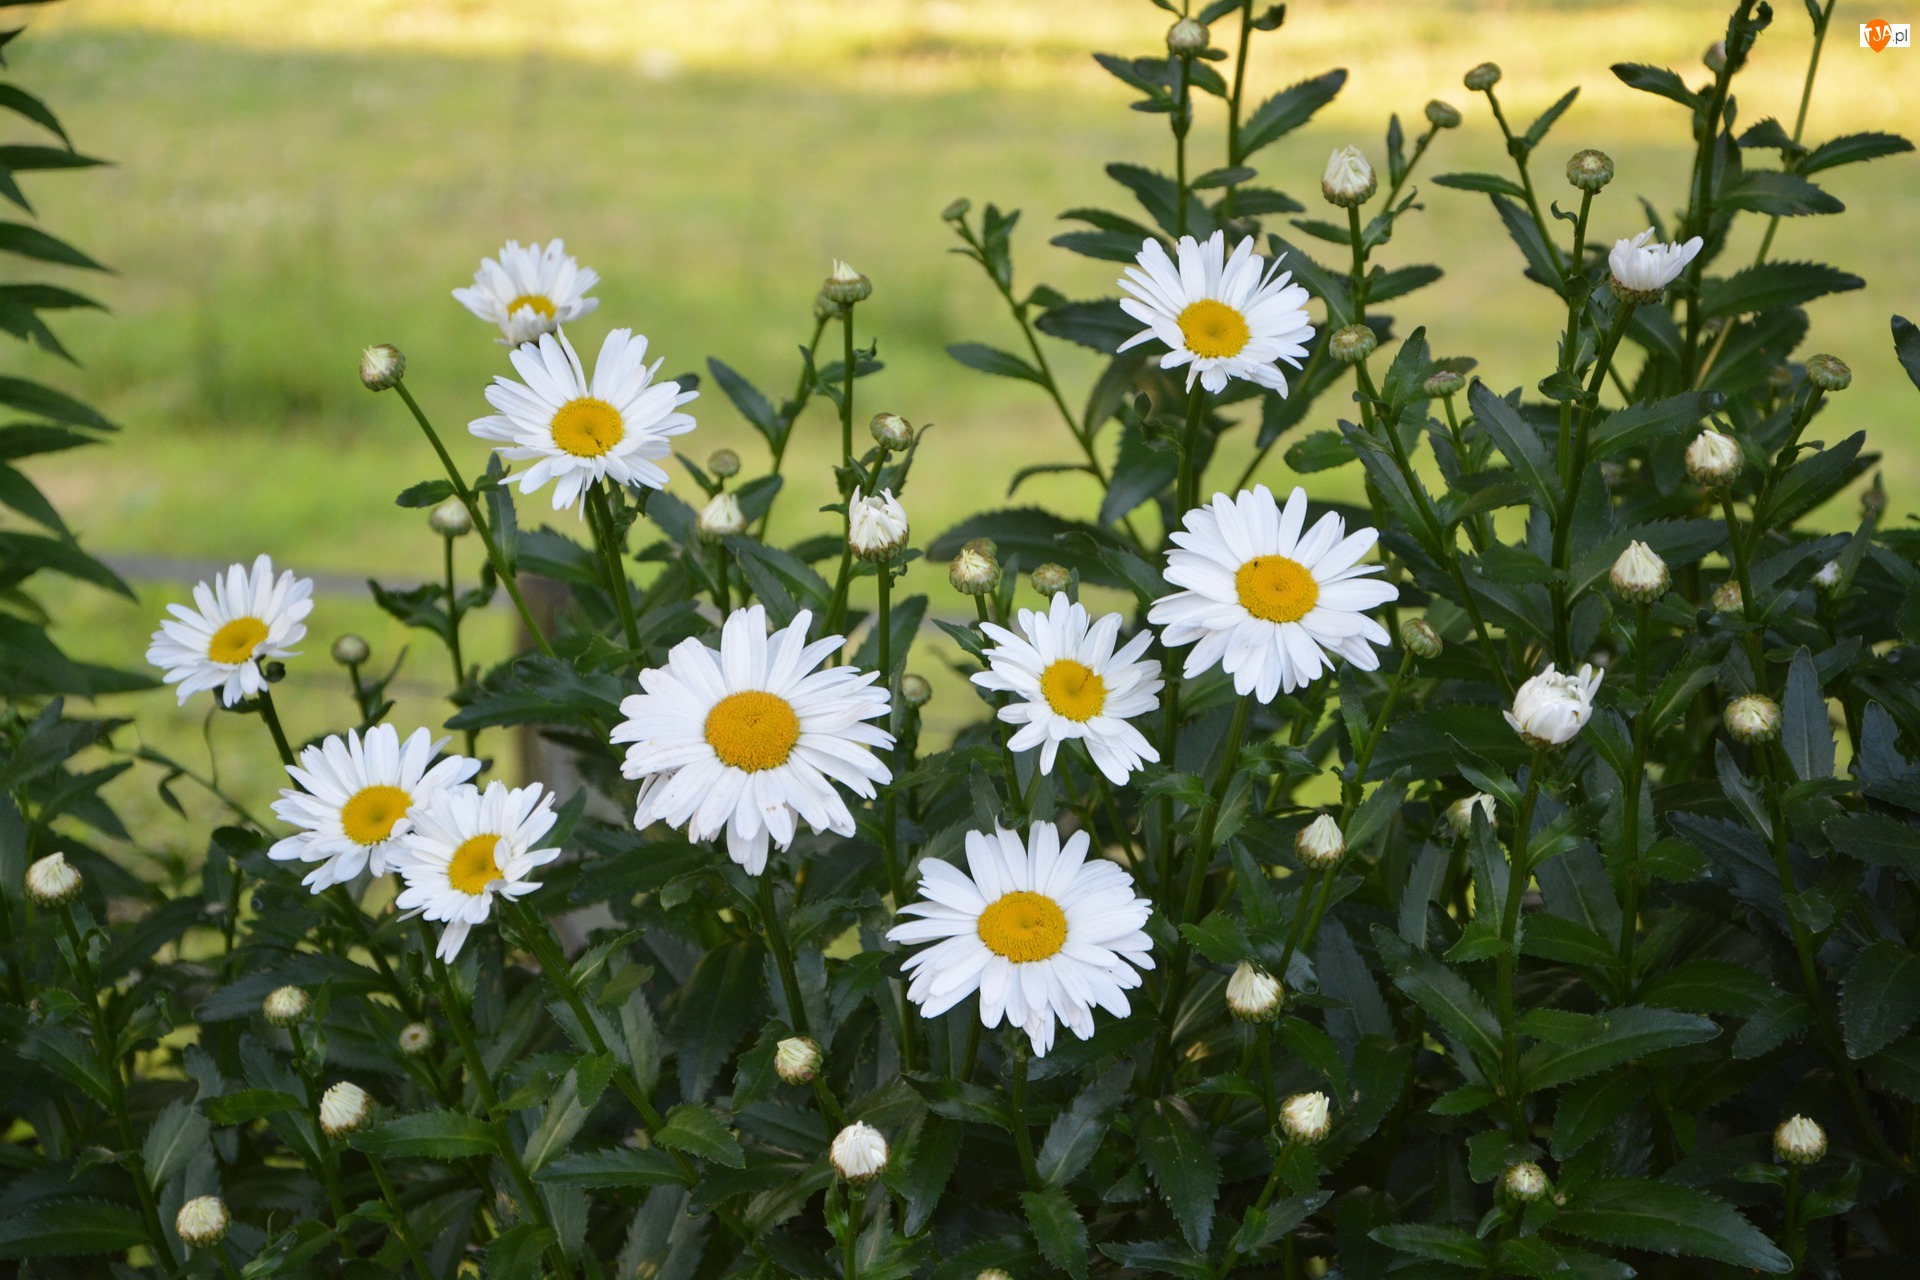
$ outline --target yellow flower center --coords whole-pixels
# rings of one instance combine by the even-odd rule
[[[1320,589],[1311,572],[1298,562],[1283,556],[1258,556],[1242,565],[1234,578],[1239,601],[1254,617],[1275,622],[1296,622],[1316,606]]]
[[[232,620],[215,632],[209,644],[208,655],[214,663],[237,664],[247,662],[253,657],[255,649],[268,638],[268,626],[260,619],[249,616]]]
[[[596,397],[586,396],[569,401],[556,412],[552,420],[551,429],[555,444],[564,451],[575,456],[592,458],[605,455],[625,437],[625,427],[620,414],[612,405]]]
[[[509,316],[523,308],[531,308],[545,320],[552,320],[557,312],[554,303],[544,295],[532,294],[524,294],[513,299],[507,306],[506,311]]]
[[[704,726],[705,737],[723,763],[750,773],[778,767],[787,761],[800,735],[800,722],[790,703],[779,696],[762,691],[740,691],[722,699],[711,709]]]
[[[1063,911],[1051,898],[1030,891],[1013,891],[990,903],[978,918],[977,931],[982,941],[990,950],[1016,963],[1034,962],[1048,958],[1061,950],[1067,938],[1067,921]]]
[[[480,834],[465,840],[454,852],[448,868],[449,882],[452,888],[473,896],[480,896],[491,882],[503,876],[495,858],[499,837],[494,834]]]
[[[1244,349],[1251,337],[1246,318],[1236,309],[1215,299],[1200,299],[1187,305],[1178,316],[1178,324],[1188,349],[1199,357],[1222,358],[1235,356]]]
[[[1076,722],[1084,722],[1101,713],[1106,699],[1106,686],[1102,677],[1083,664],[1073,659],[1059,659],[1048,666],[1042,674],[1040,682],[1043,695],[1054,712]]]
[[[375,845],[389,838],[395,825],[405,816],[411,806],[411,796],[405,789],[389,785],[373,785],[363,789],[351,797],[341,809],[341,820],[344,832],[350,839],[363,846]]]

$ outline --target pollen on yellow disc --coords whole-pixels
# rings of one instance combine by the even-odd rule
[[[260,619],[247,616],[233,619],[215,632],[209,644],[208,655],[212,661],[231,664],[245,663],[251,659],[257,646],[267,639],[269,632],[267,625]]]
[[[1296,622],[1315,607],[1319,596],[1319,586],[1308,569],[1290,558],[1274,555],[1257,557],[1241,565],[1234,578],[1239,601],[1255,617],[1274,622]]]
[[[625,437],[625,427],[621,415],[612,405],[596,397],[579,397],[566,403],[555,414],[550,425],[556,446],[568,453],[580,457],[597,457],[605,455]]]
[[[1084,722],[1101,713],[1108,693],[1103,678],[1085,665],[1075,660],[1062,658],[1052,663],[1043,671],[1040,680],[1041,690],[1048,704],[1055,713],[1077,722]]]
[[[1199,357],[1222,358],[1235,356],[1244,349],[1251,337],[1246,318],[1236,309],[1215,299],[1201,299],[1188,304],[1179,315],[1178,324],[1188,349]]]
[[[496,834],[481,834],[469,838],[456,848],[448,868],[449,882],[453,888],[473,896],[481,896],[489,883],[502,877],[502,873],[496,861],[496,854],[499,838]]]
[[[546,320],[552,320],[557,312],[552,301],[543,295],[533,294],[524,294],[515,298],[508,304],[506,311],[509,316],[523,308],[530,308]]]
[[[762,691],[742,691],[721,699],[709,713],[704,726],[705,737],[723,763],[750,773],[778,767],[788,759],[800,734],[800,722],[790,703],[777,695]]]
[[[361,790],[351,797],[341,809],[342,827],[348,838],[364,846],[374,845],[388,839],[394,827],[406,814],[412,803],[411,795],[404,789],[389,785],[372,785]]]
[[[1027,963],[1046,959],[1063,949],[1067,935],[1067,920],[1060,906],[1048,896],[1028,891],[1015,891],[1003,895],[985,908],[978,919],[977,930],[983,943],[992,951],[1016,963]]]

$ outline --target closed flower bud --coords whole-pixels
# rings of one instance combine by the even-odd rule
[[[1838,561],[1827,561],[1813,576],[1813,582],[1821,591],[1831,593],[1841,585],[1841,567]]]
[[[1466,386],[1466,380],[1460,373],[1449,370],[1442,370],[1427,377],[1422,384],[1423,390],[1428,397],[1445,397],[1457,394]]]
[[[931,699],[932,691],[930,684],[923,676],[910,672],[903,675],[901,682],[901,697],[909,708],[918,708],[923,706]]]
[[[1182,18],[1170,27],[1166,35],[1166,43],[1170,52],[1182,55],[1191,55],[1205,51],[1209,47],[1210,38],[1208,28],[1200,22],[1191,18]]]
[[[839,305],[823,291],[816,294],[812,307],[812,312],[816,321],[824,321],[837,315],[839,311]]]
[[[1440,656],[1444,647],[1442,639],[1432,625],[1423,617],[1412,617],[1403,623],[1400,630],[1401,644],[1418,658],[1431,659]]]
[[[319,1108],[320,1126],[329,1138],[339,1139],[365,1126],[372,1116],[372,1101],[365,1091],[351,1082],[341,1081],[329,1087],[322,1096]]]
[[[1706,68],[1717,75],[1724,70],[1727,64],[1727,51],[1725,41],[1721,40],[1714,42],[1708,46],[1703,55],[1702,61]]]
[[[1458,127],[1462,122],[1462,117],[1458,110],[1446,102],[1436,99],[1429,101],[1425,108],[1425,116],[1432,126],[1439,129],[1450,129]]]
[[[1478,810],[1490,825],[1496,820],[1496,800],[1489,794],[1481,791],[1452,803],[1446,811],[1447,821],[1456,838],[1466,838],[1471,832],[1474,811]]]
[[[83,878],[80,872],[68,862],[63,852],[57,852],[37,860],[28,867],[25,874],[25,886],[28,897],[39,907],[50,909],[63,906],[77,899],[83,887]]]
[[[1309,1092],[1290,1096],[1281,1104],[1280,1115],[1281,1127],[1286,1137],[1292,1142],[1304,1145],[1314,1145],[1324,1140],[1330,1130],[1329,1097],[1323,1092]]]
[[[183,1204],[176,1217],[176,1230],[182,1243],[192,1248],[201,1249],[217,1246],[226,1236],[230,1225],[230,1215],[223,1201],[217,1196],[207,1195],[193,1198]]]
[[[997,588],[1000,578],[1000,567],[990,554],[984,554],[968,545],[956,555],[950,565],[949,580],[954,589],[964,595],[983,596],[991,593]]]
[[[986,537],[977,537],[963,544],[963,550],[971,552],[997,560],[998,554],[997,544],[993,539]]]
[[[1056,563],[1048,562],[1036,567],[1031,576],[1031,582],[1034,589],[1043,599],[1051,600],[1054,595],[1068,590],[1072,584],[1072,573],[1065,567]]]
[[[884,563],[892,559],[906,544],[910,531],[906,513],[889,489],[865,498],[857,486],[849,506],[849,545],[856,556],[871,563]]]
[[[1502,1186],[1506,1193],[1515,1200],[1525,1203],[1536,1201],[1544,1197],[1550,1188],[1546,1174],[1538,1164],[1528,1161],[1523,1161],[1509,1166],[1502,1175]]]
[[[1295,841],[1297,853],[1304,865],[1313,870],[1325,870],[1337,865],[1345,853],[1344,837],[1337,822],[1329,815],[1321,814],[1298,833]]]
[[[1268,973],[1248,962],[1242,961],[1230,976],[1226,988],[1226,1002],[1230,1012],[1237,1019],[1250,1022],[1265,1022],[1275,1017],[1281,1007],[1283,993],[1281,984]]]
[[[886,1169],[889,1155],[888,1145],[883,1135],[871,1125],[857,1121],[840,1130],[830,1145],[830,1160],[837,1172],[850,1183],[864,1183],[876,1177]]]
[[[959,222],[965,219],[971,208],[971,203],[969,199],[961,197],[950,202],[941,212],[942,219],[951,222]]]
[[[1729,702],[1724,713],[1724,722],[1729,734],[1737,741],[1748,744],[1764,743],[1777,738],[1781,725],[1781,712],[1777,704],[1766,695],[1752,694],[1736,698]]]
[[[356,666],[367,661],[370,655],[370,649],[366,641],[356,634],[348,633],[337,637],[331,647],[331,656],[336,663],[345,666]]]
[[[872,292],[872,285],[868,278],[845,262],[835,259],[832,264],[831,273],[824,283],[821,292],[828,299],[841,306],[850,306],[868,298]]]
[[[734,493],[722,491],[711,498],[699,512],[696,522],[696,532],[700,539],[707,542],[717,542],[729,536],[740,533],[746,526],[745,516]]]
[[[1552,663],[1521,685],[1515,695],[1512,709],[1503,713],[1507,722],[1528,744],[1537,748],[1556,747],[1571,741],[1591,718],[1594,696],[1604,677],[1604,672],[1595,671],[1590,664],[1583,664],[1578,674],[1559,673]]]
[[[1463,80],[1465,87],[1471,91],[1484,92],[1492,89],[1502,77],[1501,67],[1491,62],[1485,62],[1468,71]]]
[[[1353,324],[1336,330],[1328,337],[1328,352],[1336,362],[1342,365],[1353,365],[1365,359],[1377,348],[1378,338],[1373,329],[1365,324]]]
[[[1011,1274],[1001,1269],[995,1268],[989,1268],[978,1273],[974,1280],[1013,1280]]]
[[[791,1037],[778,1041],[775,1052],[775,1070],[780,1079],[787,1084],[804,1084],[814,1079],[822,1063],[822,1053],[818,1044],[810,1038]]]
[[[1377,180],[1372,166],[1357,148],[1347,145],[1333,150],[1323,175],[1322,188],[1324,198],[1333,205],[1344,208],[1356,208],[1366,202],[1377,189]]]
[[[415,1022],[404,1026],[397,1036],[397,1044],[401,1053],[409,1057],[419,1056],[431,1049],[435,1042],[435,1035],[430,1025],[423,1022]]]
[[[456,498],[450,498],[434,507],[429,516],[429,523],[434,532],[448,538],[461,537],[471,532],[473,527],[471,516],[466,507]]]
[[[1688,474],[1697,483],[1708,488],[1720,488],[1731,484],[1739,475],[1744,462],[1737,440],[1708,427],[1688,447],[1685,454],[1685,463]]]
[[[883,449],[894,451],[903,450],[912,444],[914,436],[912,424],[897,414],[882,412],[871,418],[869,429],[872,437]]]
[[[1805,365],[1807,379],[1810,384],[1822,391],[1833,392],[1844,390],[1851,384],[1851,369],[1845,362],[1830,354],[1817,354],[1808,358]]]
[[[1826,1154],[1828,1143],[1824,1130],[1814,1121],[1802,1115],[1796,1114],[1780,1125],[1774,1133],[1774,1151],[1777,1158],[1786,1163],[1803,1165],[1815,1163]]]
[[[367,348],[362,353],[359,366],[359,377],[368,390],[377,392],[388,389],[398,384],[404,376],[406,362],[402,353],[395,347],[389,344],[378,344]]]
[[[1595,149],[1584,149],[1574,154],[1568,161],[1565,172],[1567,180],[1574,187],[1588,193],[1599,193],[1614,177],[1614,163],[1607,154]]]
[[[263,1013],[268,1022],[276,1027],[290,1028],[305,1020],[311,1008],[311,1000],[307,992],[299,987],[290,985],[277,988],[268,994],[263,1003]]]
[[[713,475],[721,479],[729,479],[737,475],[741,468],[741,460],[735,450],[724,448],[713,451],[708,457],[707,468]]]
[[[1651,603],[1665,596],[1671,581],[1670,572],[1663,559],[1645,543],[1637,540],[1631,542],[1616,560],[1611,570],[1610,579],[1615,593],[1630,603]]]
[[[1711,597],[1711,608],[1715,613],[1736,614],[1743,612],[1743,595],[1738,581],[1729,579],[1716,588]]]

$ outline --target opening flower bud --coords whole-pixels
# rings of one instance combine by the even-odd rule
[[[703,507],[696,520],[696,532],[702,541],[717,542],[728,536],[740,533],[745,527],[745,516],[734,493],[724,491],[712,497]]]
[[[1439,634],[1424,617],[1412,617],[1401,625],[1401,644],[1415,656],[1425,659],[1437,658],[1443,652],[1444,644]]]
[[[1304,865],[1313,870],[1326,870],[1336,866],[1344,855],[1345,849],[1344,837],[1335,819],[1322,813],[1297,834],[1295,843],[1297,853]]]
[[[1730,736],[1741,743],[1756,744],[1771,741],[1778,737],[1781,725],[1781,712],[1777,704],[1766,695],[1752,694],[1736,698],[1729,702],[1724,713],[1724,722]]]
[[[1551,1187],[1544,1170],[1537,1164],[1527,1160],[1509,1166],[1502,1175],[1502,1187],[1511,1198],[1524,1203],[1536,1201],[1544,1197]]]
[[[1830,354],[1816,354],[1808,358],[1805,365],[1807,379],[1811,385],[1826,393],[1844,390],[1851,384],[1851,369],[1845,362]]]
[[[370,648],[364,639],[355,634],[347,633],[336,638],[331,647],[331,656],[336,663],[345,666],[356,666],[367,661],[370,655]]]
[[[49,909],[61,907],[77,899],[83,887],[83,878],[80,872],[69,863],[63,852],[57,852],[37,860],[28,867],[25,874],[25,886],[28,897],[39,907]]]
[[[1738,477],[1744,463],[1737,440],[1710,428],[1702,431],[1688,447],[1685,454],[1685,465],[1690,478],[1700,485],[1711,488],[1725,487]]]
[[[1336,362],[1342,365],[1353,365],[1365,359],[1377,348],[1378,339],[1373,329],[1365,324],[1353,324],[1336,330],[1328,337],[1328,352]]]
[[[787,1084],[803,1084],[813,1080],[822,1063],[822,1053],[818,1044],[808,1037],[791,1037],[778,1041],[775,1052],[775,1070],[780,1079]]]
[[[905,673],[901,681],[901,698],[911,708],[918,708],[924,706],[931,699],[932,691],[930,684],[923,676],[915,673]]]
[[[473,527],[471,516],[466,507],[456,498],[450,498],[434,507],[429,516],[429,523],[433,531],[444,537],[450,538],[461,537],[471,532]]]
[[[741,468],[741,460],[734,450],[724,448],[713,451],[708,457],[707,470],[720,479],[729,479],[738,474]]]
[[[1226,1003],[1234,1018],[1249,1022],[1266,1022],[1276,1017],[1283,1002],[1282,985],[1268,973],[1248,962],[1242,961],[1229,978],[1226,989]]]
[[[1054,595],[1068,590],[1073,582],[1071,572],[1065,567],[1056,563],[1049,562],[1036,567],[1031,576],[1031,582],[1036,592],[1049,601]]]
[[[1458,127],[1462,122],[1461,113],[1447,102],[1436,99],[1425,105],[1425,116],[1431,125],[1439,129],[1450,129]]]
[[[402,1054],[412,1057],[426,1053],[435,1044],[435,1035],[430,1025],[423,1022],[415,1022],[404,1026],[397,1036],[397,1045]]]
[[[1282,1104],[1280,1111],[1281,1129],[1290,1141],[1304,1145],[1314,1145],[1325,1139],[1330,1129],[1329,1097],[1323,1092],[1309,1092],[1290,1096]]]
[[[1828,561],[1813,575],[1812,581],[1821,591],[1831,593],[1841,585],[1842,575],[1841,567],[1838,561]]]
[[[1743,612],[1743,598],[1740,586],[1736,580],[1729,579],[1716,588],[1710,600],[1712,610],[1716,613],[1737,614]]]
[[[1665,595],[1671,583],[1670,572],[1663,559],[1645,543],[1638,540],[1631,542],[1616,560],[1610,574],[1611,585],[1618,596],[1631,603],[1642,604],[1657,601]]]
[[[872,292],[872,285],[868,278],[845,262],[835,259],[829,276],[823,284],[821,292],[827,299],[841,306],[850,306],[868,298]]]
[[[1702,61],[1705,67],[1717,75],[1725,69],[1727,64],[1727,48],[1724,40],[1718,40],[1709,45],[1703,54]]]
[[[364,385],[371,391],[382,391],[397,385],[405,375],[405,356],[395,347],[389,344],[376,344],[365,349],[362,353],[359,366],[359,376]]]
[[[1827,1136],[1819,1124],[1807,1117],[1796,1114],[1778,1126],[1774,1134],[1774,1151],[1777,1158],[1786,1163],[1803,1165],[1817,1162],[1826,1154],[1828,1143]]]
[[[1210,35],[1207,26],[1192,18],[1182,18],[1170,27],[1166,35],[1166,43],[1170,52],[1181,55],[1191,55],[1206,51],[1210,42]]]
[[[276,1027],[290,1028],[305,1020],[311,1008],[311,1000],[307,992],[300,987],[288,985],[276,988],[263,1001],[263,1013],[268,1022]]]
[[[230,1215],[223,1201],[217,1196],[207,1195],[193,1198],[183,1204],[176,1217],[176,1230],[182,1243],[191,1248],[202,1249],[217,1246],[226,1237],[230,1224]]]
[[[857,1121],[840,1130],[830,1145],[830,1161],[842,1178],[857,1184],[869,1181],[886,1170],[889,1154],[888,1145],[883,1135],[871,1125]]]
[[[322,1096],[319,1108],[319,1120],[322,1129],[329,1138],[339,1139],[365,1126],[372,1117],[372,1100],[364,1090],[351,1082],[341,1081],[329,1087]]]
[[[857,486],[849,506],[849,545],[855,555],[869,563],[887,563],[905,546],[910,533],[909,522],[903,508],[888,489],[864,498]]]
[[[1584,149],[1574,154],[1568,161],[1565,173],[1567,181],[1576,188],[1589,193],[1598,193],[1613,179],[1615,170],[1612,159],[1605,153],[1596,149]]]
[[[949,580],[954,589],[964,595],[983,596],[991,593],[997,588],[1000,578],[1000,566],[990,553],[984,553],[968,543],[954,558],[950,565]]]
[[[872,437],[883,449],[894,451],[903,450],[912,444],[914,436],[912,424],[898,414],[884,412],[875,415],[870,421],[869,430]]]
[[[1473,814],[1477,809],[1488,823],[1492,824],[1496,817],[1496,800],[1489,794],[1481,791],[1452,803],[1446,811],[1447,821],[1456,838],[1464,839],[1471,833]]]
[[[1323,197],[1331,204],[1344,208],[1356,208],[1366,202],[1377,189],[1377,180],[1372,166],[1357,148],[1348,145],[1337,148],[1332,152],[1322,180]]]
[[[1482,92],[1491,90],[1502,77],[1501,67],[1491,62],[1487,62],[1478,65],[1467,72],[1463,79],[1464,86],[1471,91]]]
[[[1584,663],[1577,674],[1560,673],[1549,663],[1545,669],[1522,684],[1516,692],[1512,709],[1504,713],[1506,721],[1529,745],[1538,748],[1557,747],[1571,741],[1591,718],[1594,698],[1605,674]]]

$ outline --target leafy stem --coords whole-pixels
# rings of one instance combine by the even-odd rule
[[[619,619],[627,648],[637,654],[641,645],[629,584],[625,575],[619,533],[615,526],[606,488],[601,484],[590,484],[584,494],[590,528],[601,559],[607,586]]]
[[[1504,897],[1496,977],[1499,1025],[1501,1032],[1501,1090],[1506,1104],[1510,1134],[1515,1143],[1525,1144],[1529,1139],[1519,1072],[1518,1034],[1514,992],[1518,957],[1518,929],[1522,904],[1532,868],[1529,851],[1533,819],[1550,748],[1536,747],[1530,764],[1528,779],[1510,845],[1509,874]]]

